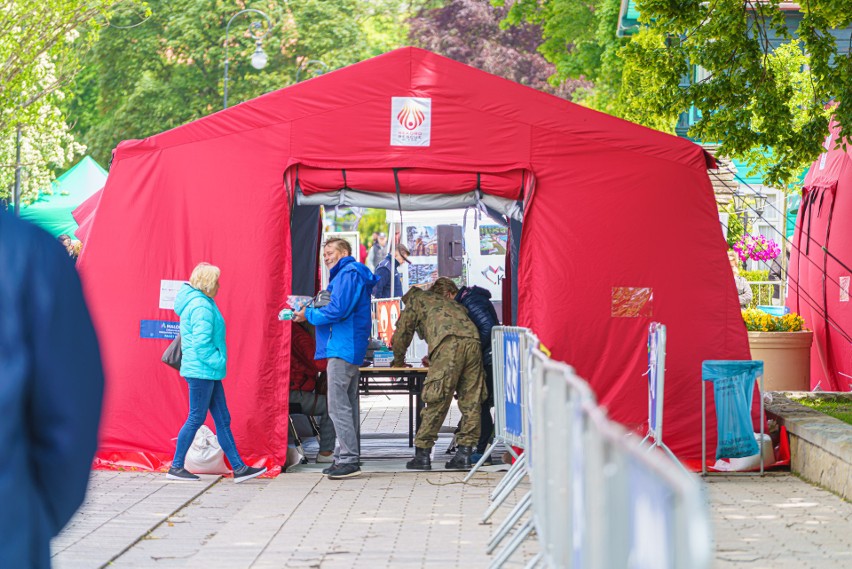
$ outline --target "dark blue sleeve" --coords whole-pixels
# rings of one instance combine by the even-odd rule
[[[384,292],[390,288],[390,272],[388,268],[384,267],[376,268],[375,275],[380,279],[373,289],[373,296],[377,298],[383,298],[388,295]]]
[[[26,419],[31,439],[29,465],[13,465],[17,468],[27,468],[48,515],[52,535],[56,535],[68,521],[83,501],[96,448],[104,385],[104,377],[96,334],[86,306],[79,278],[71,260],[46,232],[32,230],[25,233],[24,251],[28,258],[23,290],[23,312],[29,319],[22,327],[31,363],[27,400]]]
[[[477,328],[480,338],[483,356],[487,360],[489,360],[491,351],[491,331],[493,327],[498,321],[495,311],[491,302],[487,299],[478,296],[470,295],[461,302],[468,310],[469,316]]]

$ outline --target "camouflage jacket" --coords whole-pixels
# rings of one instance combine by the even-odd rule
[[[394,365],[403,365],[406,352],[415,331],[427,342],[430,355],[445,337],[452,336],[475,339],[479,343],[478,329],[469,318],[465,309],[461,304],[433,293],[412,287],[402,298],[405,307],[398,319],[393,337]]]

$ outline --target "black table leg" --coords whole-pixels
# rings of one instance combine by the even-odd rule
[[[408,394],[409,400],[409,446],[410,448],[414,446],[414,405],[413,396],[410,390]]]

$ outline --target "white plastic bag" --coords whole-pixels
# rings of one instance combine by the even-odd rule
[[[206,425],[202,425],[197,432],[185,460],[185,468],[192,473],[201,474],[228,474],[230,471],[227,467],[224,460],[224,453],[219,444],[216,436]]]

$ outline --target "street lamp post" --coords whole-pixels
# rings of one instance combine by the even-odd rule
[[[223,85],[224,97],[223,106],[226,110],[228,106],[228,72],[229,68],[228,47],[229,32],[230,26],[234,19],[244,13],[255,13],[264,18],[267,24],[265,31],[258,35],[254,30],[262,29],[262,23],[258,21],[253,21],[250,25],[256,44],[256,48],[251,58],[251,65],[257,69],[261,69],[266,66],[268,58],[262,48],[262,41],[268,33],[271,27],[271,22],[268,16],[262,11],[255,9],[245,9],[238,12],[231,17],[226,27],[225,51],[224,74],[224,87]]]
[[[323,70],[320,74],[328,71],[328,65],[320,60],[307,60],[309,61],[302,62],[297,69],[295,81],[297,84],[300,80],[300,76],[303,69],[307,69],[310,65],[315,64],[322,66]]]

